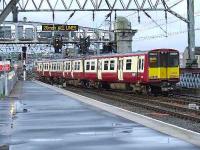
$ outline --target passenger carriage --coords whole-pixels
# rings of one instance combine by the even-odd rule
[[[132,89],[135,91],[140,91],[147,92],[152,90],[156,91],[160,90],[165,91],[169,90],[169,86],[171,89],[171,85],[177,83],[179,80],[179,54],[177,50],[169,49],[157,49],[155,50],[125,54],[115,54],[104,56],[89,56],[85,58],[65,59],[61,60],[57,60],[38,62],[38,73],[42,76],[48,78],[56,78],[68,83],[77,85],[80,84],[87,86],[87,87],[103,85],[116,89]]]

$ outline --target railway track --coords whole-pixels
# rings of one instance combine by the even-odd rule
[[[194,103],[200,106],[200,97],[191,95],[181,94],[174,94],[173,97],[174,99],[178,99],[181,103],[181,101],[184,102],[186,103],[184,104]]]
[[[97,95],[104,98],[109,99],[113,101],[117,101],[123,103],[133,106],[140,107],[158,113],[168,115],[186,120],[190,120],[195,122],[200,123],[200,110],[188,109],[188,104],[192,101],[184,99],[180,99],[165,97],[159,97],[147,96],[131,94],[130,92],[124,92],[126,93],[107,90],[90,89],[86,89],[79,87],[69,86],[71,87],[67,87],[67,90],[74,91],[78,93],[81,92],[85,92],[89,94]]]

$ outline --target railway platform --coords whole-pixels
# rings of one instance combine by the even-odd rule
[[[22,91],[20,90],[19,96],[5,99],[0,101],[0,150],[1,146],[10,150],[87,150],[132,150],[130,149],[139,150],[158,150],[162,149],[167,150],[199,150],[199,147],[177,138],[160,132],[135,122],[119,116],[99,108],[92,106],[88,103],[83,102],[83,97],[80,97],[78,101],[78,95],[69,94],[69,95],[61,93],[57,90],[52,89],[32,81],[27,81],[23,83]],[[115,109],[114,106],[109,106],[110,109]]]

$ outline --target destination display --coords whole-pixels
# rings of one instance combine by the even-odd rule
[[[42,31],[78,31],[78,25],[51,25],[46,24],[42,25]]]

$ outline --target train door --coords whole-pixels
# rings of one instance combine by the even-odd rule
[[[43,68],[42,70],[42,74],[44,77],[44,72],[46,68],[46,64],[44,62],[42,68]]]
[[[123,80],[123,58],[119,58],[118,63],[118,80]]]
[[[168,73],[167,69],[168,65],[168,52],[160,52],[159,59],[159,66],[160,78],[163,79],[167,79],[167,75]]]
[[[49,62],[49,75],[51,78],[52,66],[52,62]]]
[[[143,72],[144,74],[144,58],[146,57],[142,56],[138,56],[137,66],[138,64],[137,69],[137,80],[140,80],[141,81],[145,79],[143,78],[144,76]]]
[[[100,58],[98,61],[98,71],[97,72],[99,81],[100,80],[102,80],[102,60]]]
[[[71,61],[71,77],[74,78],[74,75],[75,63],[74,61]]]
[[[65,78],[66,66],[66,62],[63,61],[63,77]]]

